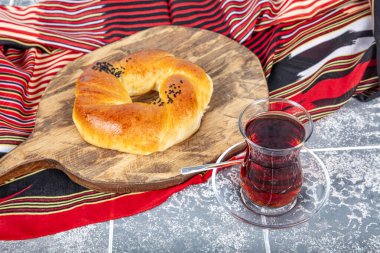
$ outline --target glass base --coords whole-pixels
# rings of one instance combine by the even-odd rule
[[[291,209],[281,215],[259,214],[259,212],[263,213],[259,206],[257,211],[256,206],[248,205],[248,201],[244,202],[241,192],[240,179],[241,169],[239,165],[221,169],[214,169],[212,175],[212,185],[216,198],[223,208],[234,217],[249,224],[265,228],[279,229],[291,227],[307,221],[313,217],[325,204],[330,192],[330,178],[326,167],[321,159],[313,152],[305,148],[300,153],[300,160],[303,168],[304,178],[300,193],[298,195],[293,207],[284,207]],[[245,141],[233,146],[224,152],[217,162],[221,162],[227,160],[233,156],[237,155],[246,148]]]
[[[247,197],[242,188],[240,188],[240,198],[242,202],[246,207],[247,208],[252,211],[259,214],[269,216],[276,216],[284,214],[288,212],[296,205],[297,199],[296,197],[291,203],[290,203],[284,206],[278,208],[274,208],[259,206],[254,203]]]

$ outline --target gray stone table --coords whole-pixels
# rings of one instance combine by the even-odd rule
[[[380,98],[367,103],[362,103],[353,99],[340,110],[315,123],[315,133],[308,143],[309,148],[317,149],[319,157],[325,162],[331,178],[331,194],[325,206],[308,222],[288,229],[274,230],[263,229],[248,225],[230,216],[218,203],[212,190],[210,181],[204,184],[191,186],[169,198],[165,203],[153,209],[137,215],[108,222],[100,223],[79,228],[53,235],[31,240],[0,242],[0,252],[380,252]],[[21,5],[29,4],[34,1],[14,1],[0,0],[0,4],[9,3]]]

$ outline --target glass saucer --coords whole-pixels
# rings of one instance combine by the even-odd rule
[[[221,169],[214,169],[212,175],[212,184],[214,192],[219,203],[233,216],[250,224],[262,227],[275,229],[291,227],[309,220],[320,210],[328,198],[330,189],[330,180],[328,172],[325,165],[319,157],[313,152],[307,148],[303,148],[300,157],[304,175],[304,182],[300,193],[293,208],[284,214],[276,216],[268,216],[259,214],[252,211],[243,203],[240,191],[240,167],[239,165]],[[245,143],[240,143],[231,147],[220,156],[217,162],[225,161],[241,152],[245,149]]]

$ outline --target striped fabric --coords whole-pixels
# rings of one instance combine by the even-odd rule
[[[271,97],[281,97],[293,99],[307,108],[316,120],[340,108],[354,95],[364,100],[380,95],[376,59],[376,46],[373,30],[373,17],[377,19],[378,7],[366,0],[167,0],[46,0],[29,7],[0,6],[0,152],[6,153],[26,139],[33,130],[39,100],[54,75],[68,63],[93,50],[149,27],[164,25],[177,25],[207,29],[227,36],[246,46],[259,57],[268,82]],[[204,182],[210,175],[201,175],[182,185],[160,191],[132,194],[109,194],[90,191],[71,182],[63,173],[53,170],[38,172],[0,186],[0,239],[25,239],[57,232],[74,227],[133,214],[149,209],[160,203],[173,193],[191,184]],[[77,222],[66,225],[54,223],[54,219],[64,218],[74,214]],[[119,205],[128,206],[114,215],[96,211],[110,208]],[[20,225],[15,227],[11,235],[4,231],[15,222]],[[95,210],[98,215],[88,215]],[[22,231],[34,231],[28,234]]]
[[[302,1],[265,1],[261,0],[241,1],[216,1],[212,0],[196,1],[111,1],[77,0],[75,1],[42,1],[40,4],[28,7],[0,7],[0,25],[5,28],[0,31],[0,69],[1,73],[0,86],[0,151],[7,152],[24,140],[32,132],[38,102],[44,90],[53,76],[67,63],[92,50],[149,27],[170,24],[208,29],[229,36],[251,49],[260,59],[267,77],[271,96],[291,98],[301,103],[309,109],[315,120],[339,108],[352,96],[378,87],[372,29],[373,24],[368,1],[318,1],[314,0]],[[350,84],[343,84],[346,79],[350,79]]]
[[[4,46],[0,46],[0,151],[7,152],[26,139],[33,130],[36,112],[38,107],[38,103],[44,91],[52,77],[69,62],[83,55],[83,53],[79,52],[63,50],[54,50],[50,53],[46,53],[36,48],[23,49],[11,48]]]

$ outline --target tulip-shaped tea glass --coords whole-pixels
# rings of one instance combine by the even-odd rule
[[[267,215],[280,215],[285,213],[292,209],[296,203],[297,197],[300,192],[303,181],[303,173],[299,155],[301,149],[304,145],[311,135],[313,128],[312,120],[307,110],[297,103],[290,100],[282,99],[261,99],[252,103],[244,109],[239,118],[239,128],[247,144],[247,152],[241,168],[240,180],[241,192],[241,198],[246,207],[257,213]]]

